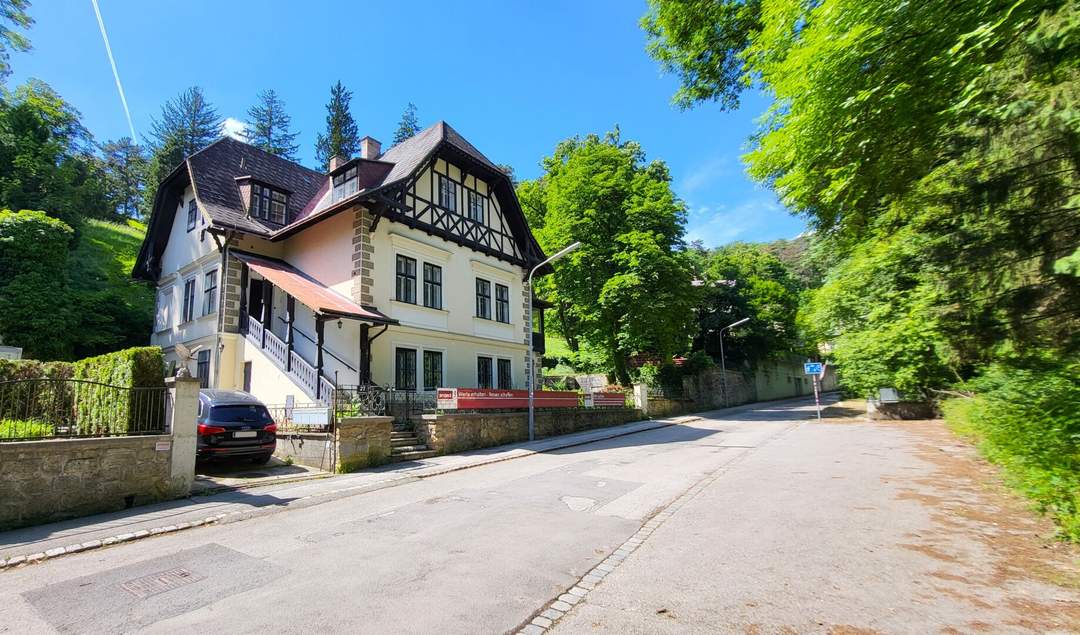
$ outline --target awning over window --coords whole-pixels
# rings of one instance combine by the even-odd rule
[[[307,274],[286,262],[276,259],[233,250],[231,254],[279,288],[316,312],[329,316],[362,320],[378,323],[395,323],[396,321],[377,311],[366,309],[325,286]]]

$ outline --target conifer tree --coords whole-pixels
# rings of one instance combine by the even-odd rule
[[[349,158],[359,150],[359,135],[357,126],[349,110],[352,94],[339,80],[331,89],[331,98],[327,104],[326,131],[317,135],[316,148],[316,159],[323,169],[327,169],[331,157],[338,155]]]
[[[299,133],[290,132],[291,118],[286,112],[284,103],[273,89],[261,91],[258,96],[259,102],[248,110],[247,126],[242,135],[246,142],[272,154],[294,161],[299,146],[294,142]]]
[[[397,129],[394,134],[393,140],[393,144],[396,145],[410,138],[420,131],[416,106],[410,102],[405,109],[402,115]]]
[[[185,159],[221,137],[223,121],[214,108],[206,99],[198,86],[192,86],[163,105],[161,118],[152,120],[150,143],[152,153],[146,183],[144,202],[144,217],[149,215],[158,184],[178,165]]]
[[[117,214],[126,217],[135,217],[143,206],[143,198],[148,162],[145,150],[128,136],[118,140],[105,143],[101,148],[108,195],[113,209]]]

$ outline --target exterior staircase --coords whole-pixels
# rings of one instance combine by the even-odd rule
[[[391,455],[390,460],[394,462],[424,459],[435,456],[437,452],[429,448],[417,435],[411,423],[401,423],[394,421],[391,433]]]

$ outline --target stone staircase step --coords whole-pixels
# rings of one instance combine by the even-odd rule
[[[418,444],[414,445],[398,446],[392,448],[391,454],[395,456],[410,454],[418,452],[423,452],[431,450],[426,444]]]
[[[425,450],[418,450],[400,453],[391,453],[391,459],[395,461],[402,461],[417,460],[434,457],[438,453],[434,450],[427,449]]]
[[[414,437],[399,439],[391,439],[391,445],[395,448],[405,446],[413,446],[422,445],[421,441],[418,437]]]

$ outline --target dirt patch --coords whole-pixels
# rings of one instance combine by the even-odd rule
[[[868,421],[866,410],[866,401],[863,399],[846,399],[827,406],[822,409],[822,419],[820,423],[827,424],[843,424],[864,423]],[[813,413],[813,422],[817,424],[816,413]]]
[[[964,626],[973,631],[998,630],[1004,625],[1040,632],[1055,630],[1080,631],[1080,548],[1055,539],[1054,523],[1031,512],[1030,502],[1004,487],[999,469],[978,456],[974,448],[962,442],[939,421],[881,421],[874,425],[893,426],[915,437],[918,457],[934,467],[918,478],[903,480],[914,485],[900,490],[896,498],[920,503],[930,511],[933,528],[909,537],[901,546],[936,560],[942,567],[928,574],[934,578],[930,585],[936,593],[951,596],[991,613],[1004,613],[998,626],[980,620]]]

